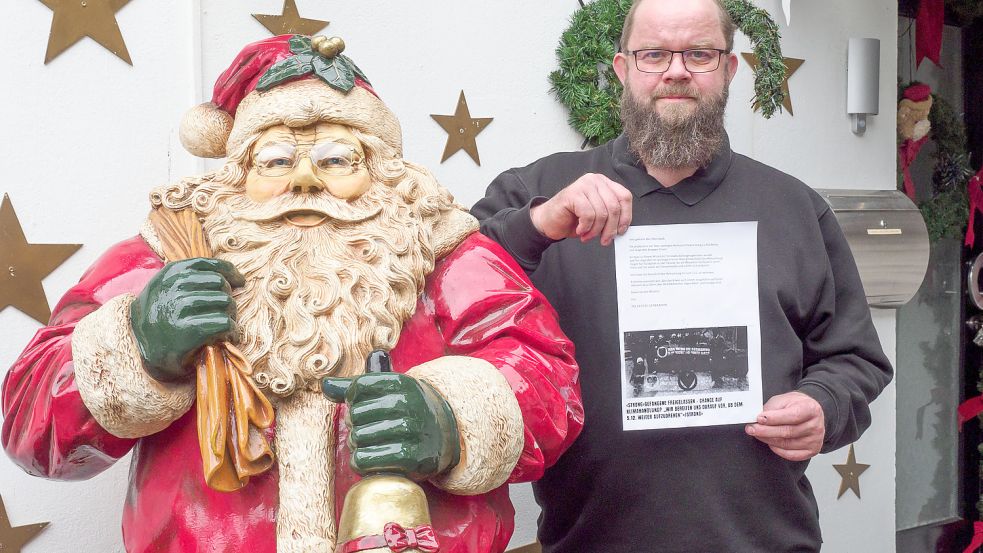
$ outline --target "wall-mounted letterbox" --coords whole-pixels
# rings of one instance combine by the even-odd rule
[[[824,197],[833,210],[855,257],[868,301],[871,306],[897,308],[909,301],[918,290],[925,276],[929,259],[929,242],[927,229],[920,211],[903,192],[891,190],[845,190],[819,189],[819,193]]]

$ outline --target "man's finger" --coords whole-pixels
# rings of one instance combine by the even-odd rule
[[[345,402],[347,392],[353,381],[354,380],[350,378],[326,377],[321,380],[322,391],[329,400],[336,403],[341,403]]]
[[[601,183],[597,189],[599,199],[603,202],[607,217],[600,236],[602,245],[608,245],[618,233],[620,223],[622,216],[621,212],[622,206],[617,197],[607,183]]]
[[[815,417],[821,416],[821,412],[817,409],[811,409],[803,404],[797,403],[781,409],[773,410],[766,410],[759,414],[757,418],[757,422],[762,425],[776,426],[779,425],[793,425],[805,422]]]
[[[608,213],[605,204],[598,195],[596,187],[585,190],[584,198],[588,202],[593,213],[593,216],[589,227],[583,228],[584,232],[577,232],[582,241],[587,241],[599,236],[606,223],[608,217]]]
[[[818,453],[810,450],[792,449],[786,449],[773,446],[769,446],[772,451],[777,455],[789,461],[804,461],[810,459]]]
[[[755,438],[769,446],[789,450],[810,450],[817,446],[821,446],[821,442],[819,442],[813,438],[797,438],[793,439],[774,437],[776,438],[766,438],[755,436]]]
[[[765,425],[755,424],[748,425],[746,429],[748,434],[760,438],[796,438],[810,436],[818,432],[819,428],[817,426],[806,423],[807,424],[769,426]]]
[[[576,194],[572,200],[572,210],[577,219],[577,223],[575,231],[576,235],[582,237],[586,234],[593,225],[597,214],[587,195],[581,192]]]

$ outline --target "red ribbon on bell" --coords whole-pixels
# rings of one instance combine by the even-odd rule
[[[416,548],[427,553],[437,553],[439,546],[434,529],[429,525],[425,525],[414,528],[405,529],[400,525],[391,521],[385,525],[383,534],[389,547],[394,553],[398,553],[408,549]]]

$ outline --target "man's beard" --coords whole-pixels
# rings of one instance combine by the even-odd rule
[[[697,167],[702,168],[708,166],[718,151],[725,138],[724,117],[728,94],[727,83],[719,95],[701,93],[698,88],[681,85],[668,85],[657,90],[652,99],[644,103],[636,99],[628,83],[625,84],[621,102],[621,118],[630,149],[646,166],[670,168]],[[685,106],[669,105],[660,116],[655,106],[655,99],[663,96],[689,96],[696,99],[696,107],[692,111],[686,110]]]
[[[204,229],[216,257],[230,261],[245,277],[246,285],[234,291],[241,334],[238,345],[253,366],[253,377],[257,384],[276,396],[288,396],[298,389],[317,387],[322,376],[349,376],[363,373],[366,356],[374,349],[392,350],[398,340],[403,322],[413,314],[426,276],[433,269],[434,257],[426,232],[421,231],[421,217],[416,207],[403,202],[389,187],[375,183],[367,193],[351,203],[336,199],[327,194],[289,195],[259,204],[249,200],[238,188],[216,192],[204,218]],[[285,222],[281,214],[298,209],[313,210],[330,217],[317,227],[299,228]]]

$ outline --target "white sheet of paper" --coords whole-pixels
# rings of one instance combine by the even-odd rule
[[[791,0],[782,0],[782,6],[783,12],[785,16],[787,26],[790,26],[791,10]]]
[[[623,364],[621,374],[623,430],[640,430],[744,423],[752,422],[762,409],[760,324],[758,303],[757,222],[636,226],[614,241],[618,292],[619,332]]]

